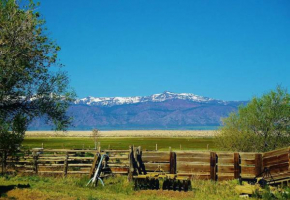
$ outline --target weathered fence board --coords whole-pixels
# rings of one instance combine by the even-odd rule
[[[107,153],[110,159],[105,161],[105,172],[108,173],[130,175],[137,173],[144,173],[161,172],[175,174],[182,176],[186,176],[197,179],[226,180],[241,178],[253,178],[259,175],[262,176],[265,169],[269,170],[273,178],[280,180],[290,177],[290,148],[286,148],[264,153],[238,153],[201,151],[142,151],[141,147],[133,147],[128,150],[79,150],[57,149],[34,149],[29,152],[24,152],[19,156],[8,156],[7,167],[8,172],[16,171],[22,173],[47,174],[62,174],[65,176],[68,174],[92,174],[97,163],[96,155]],[[271,178],[266,177],[268,181]]]

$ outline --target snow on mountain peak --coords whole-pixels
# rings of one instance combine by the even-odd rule
[[[165,92],[142,97],[143,96],[125,97],[92,97],[90,96],[85,98],[79,99],[75,101],[75,104],[82,104],[100,106],[111,106],[127,104],[132,104],[146,102],[161,102],[169,100],[178,99],[196,102],[201,102],[206,103],[214,101],[216,101],[220,103],[225,103],[224,101],[220,101],[206,97],[201,96],[189,93],[175,93],[167,91],[165,91]]]

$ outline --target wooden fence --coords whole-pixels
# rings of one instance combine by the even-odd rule
[[[143,174],[157,172],[176,174],[180,176],[187,176],[194,179],[226,180],[241,178],[250,179],[254,178],[262,173],[267,168],[271,175],[276,180],[290,178],[290,147],[269,152],[263,153],[238,153],[199,151],[142,151],[141,147],[131,147],[127,150],[78,150],[56,149],[35,149],[29,152],[22,152],[18,155],[13,157],[9,157],[4,165],[2,161],[2,170],[10,172],[41,174],[59,174],[66,176],[69,174],[91,174],[96,164],[96,154],[109,154],[109,159],[105,164],[105,168],[107,173],[128,175],[129,179],[135,174]],[[270,175],[265,178],[270,181]]]

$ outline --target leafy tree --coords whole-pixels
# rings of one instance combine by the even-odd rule
[[[58,62],[57,55],[60,47],[46,35],[45,22],[36,10],[37,5],[31,0],[28,4],[22,5],[14,0],[0,0],[0,149],[12,151],[22,142],[25,132],[29,124],[34,118],[42,116],[46,119],[47,123],[53,124],[56,130],[65,130],[69,125],[72,119],[66,113],[69,103],[74,100],[75,95],[73,91],[69,86],[69,81],[66,72],[61,70],[63,66]]]
[[[272,150],[290,145],[290,96],[286,89],[284,89],[278,86],[275,91],[271,91],[267,94],[265,94],[260,98],[255,97],[245,106],[240,106],[237,113],[231,113],[228,118],[223,119],[224,126],[219,131],[216,137],[217,145],[222,149],[236,151],[260,151],[262,152]]]

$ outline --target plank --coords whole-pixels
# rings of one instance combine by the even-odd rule
[[[142,158],[145,157],[150,157],[154,156],[161,157],[167,157],[169,161],[170,157],[170,152],[142,152]]]
[[[177,157],[203,157],[205,156],[210,157],[210,152],[206,152],[190,151],[177,151],[175,152]]]
[[[63,174],[63,171],[38,171],[38,173],[45,173],[58,174]]]
[[[91,172],[89,171],[67,171],[67,174],[88,174]]]
[[[241,159],[241,166],[254,165],[255,165],[256,161],[255,163],[255,159],[243,159],[245,160]]]
[[[250,160],[255,159],[255,156],[256,152],[241,152],[239,153],[241,160],[245,159],[249,159]]]
[[[228,166],[223,165],[219,165],[217,168],[217,173],[234,173],[235,170],[234,165]]]
[[[183,176],[187,177],[191,179],[198,180],[210,180],[211,177],[209,173],[177,173],[178,176]]]
[[[206,156],[207,157],[181,157],[177,156],[177,162],[195,162],[206,163],[210,163],[210,157]]]
[[[218,162],[217,165],[224,164],[234,164],[234,157],[230,157],[232,158],[218,158]]]
[[[233,158],[234,157],[234,153],[227,153],[221,152],[217,152],[218,160],[222,158]]]
[[[69,157],[69,160],[94,160],[94,157]]]
[[[113,167],[109,169],[112,171],[111,172],[115,174],[123,174],[121,173],[125,174],[129,172],[129,168],[127,167]]]
[[[68,163],[68,167],[82,167],[87,166],[85,167],[90,167],[93,165],[91,164],[87,164],[83,163],[77,164],[72,164]]]
[[[161,156],[142,156],[142,161],[145,162],[169,162],[170,160],[170,156],[168,155],[165,155]]]
[[[177,171],[178,173],[183,172],[210,172],[210,165],[206,164],[205,165],[203,164],[187,163],[177,163]]]
[[[263,159],[266,159],[264,158],[270,157],[277,156],[282,154],[289,153],[289,147],[285,148],[272,151],[266,152],[263,154]]]
[[[159,167],[161,167],[161,170],[168,172],[170,171],[170,163],[144,163],[145,167],[145,170],[148,171],[159,171]]]
[[[253,174],[255,177],[256,173],[256,169],[255,166],[244,166],[246,167],[241,167],[241,174]]]
[[[234,174],[232,173],[217,173],[217,179],[218,181],[233,180],[234,178]]]
[[[283,153],[285,154],[281,154],[277,156],[269,157],[263,159],[263,166],[267,167],[273,165],[285,162],[288,162],[289,160],[289,153]]]

